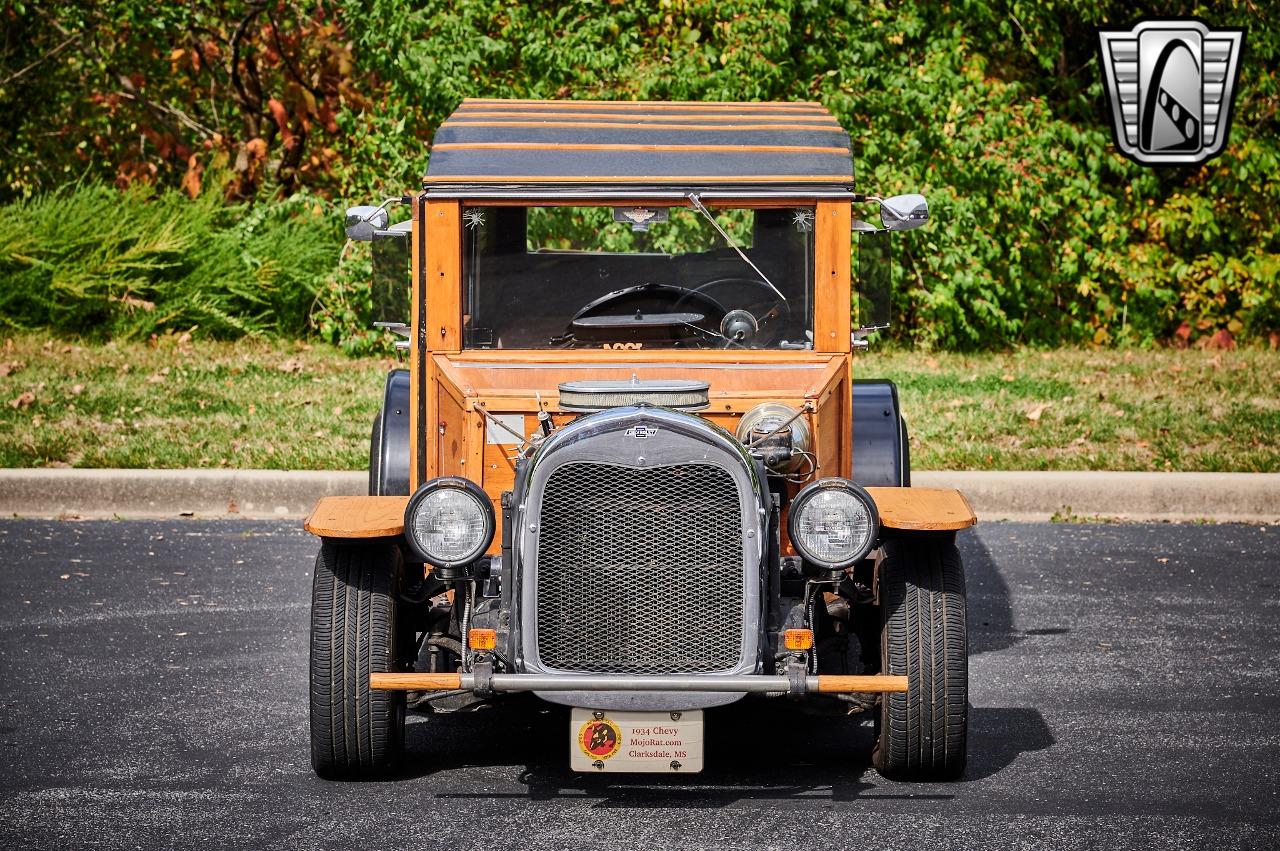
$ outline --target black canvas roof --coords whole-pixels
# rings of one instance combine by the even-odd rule
[[[822,190],[848,192],[853,182],[849,136],[825,107],[813,102],[757,103],[735,102],[554,101],[466,99],[441,126],[434,137],[425,185],[428,191],[539,189],[560,192],[620,186],[655,189],[741,188],[795,189],[810,195]]]

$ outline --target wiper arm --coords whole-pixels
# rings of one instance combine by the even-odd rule
[[[689,193],[688,198],[692,206],[706,218],[725,240],[728,245],[759,275],[761,280],[785,303],[789,302],[787,298],[745,253],[726,231],[722,228],[701,201],[700,197],[695,193]]]

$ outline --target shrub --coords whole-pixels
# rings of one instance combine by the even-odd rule
[[[0,323],[17,328],[52,328],[59,332],[99,338],[114,337],[134,338],[169,329],[198,328],[208,336],[305,335],[313,305],[332,271],[341,243],[339,221],[328,203],[300,193],[283,202],[226,205],[216,192],[191,200],[175,189],[152,194],[141,186],[122,191],[97,183],[85,183],[5,206],[0,214]]]

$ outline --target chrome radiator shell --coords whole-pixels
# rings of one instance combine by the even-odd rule
[[[628,674],[745,674],[759,672],[764,596],[762,562],[768,521],[761,486],[753,461],[732,436],[695,415],[639,405],[614,409],[579,419],[555,432],[536,452],[517,483],[512,541],[517,585],[513,628],[518,637],[517,668],[527,673]],[[717,705],[739,699],[738,693],[551,692],[539,695],[551,701],[598,708],[678,709]]]

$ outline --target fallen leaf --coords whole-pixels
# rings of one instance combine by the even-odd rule
[[[277,370],[288,373],[301,373],[303,370],[303,364],[301,360],[297,358],[289,358],[278,365]]]
[[[147,377],[147,383],[156,384],[165,382],[166,376],[162,373],[157,372]]]
[[[10,407],[16,409],[24,409],[30,406],[35,400],[35,394],[29,390],[21,394],[9,402]]]
[[[1052,403],[1043,403],[1030,407],[1025,413],[1026,418],[1032,422],[1038,422],[1046,409],[1052,406]]]
[[[15,361],[0,363],[0,377],[6,377],[21,369],[25,365],[21,362]]]
[[[178,338],[178,344],[181,345],[189,344],[192,339],[190,332],[183,332]]]
[[[67,580],[70,578],[70,574],[61,574],[59,578],[62,580]]]
[[[72,386],[71,391],[72,395],[80,395],[85,389],[83,384],[76,384]]]
[[[925,365],[931,369],[937,369],[939,365],[937,359],[930,357],[924,360]]]
[[[1007,374],[1001,375],[1001,380],[1007,382],[1011,382],[1015,380],[1015,377],[1011,374]]]

